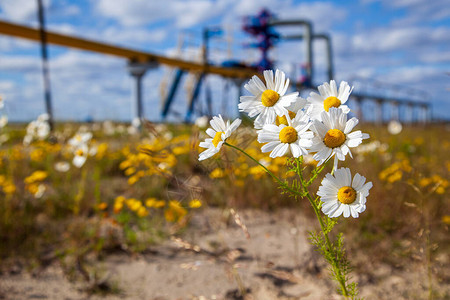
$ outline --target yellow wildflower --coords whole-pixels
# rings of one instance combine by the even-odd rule
[[[33,172],[30,176],[26,177],[24,181],[26,184],[35,183],[33,182],[38,182],[42,181],[47,178],[48,174],[47,172],[38,170],[38,171]]]
[[[145,217],[149,215],[149,213],[147,209],[143,206],[140,206],[137,211],[137,215],[140,217]]]
[[[430,185],[432,181],[431,178],[423,178],[419,180],[419,184],[421,187],[425,187],[429,185],[429,183]]]
[[[30,183],[32,184],[28,184],[27,183],[26,188],[32,195],[33,193],[33,195],[37,193],[38,189],[38,184],[36,183]]]
[[[132,165],[130,161],[131,160],[126,160],[122,162],[121,162],[119,166],[120,169],[123,170],[128,168]]]
[[[393,183],[402,179],[402,175],[403,175],[402,171],[398,170],[395,172],[387,178],[387,180],[389,183]]]
[[[447,225],[450,225],[450,215],[444,215],[442,218],[442,222]]]
[[[266,174],[265,170],[259,166],[254,166],[249,169],[249,173],[256,179],[260,179],[262,177]]]
[[[198,199],[194,199],[190,201],[189,206],[191,208],[198,208],[202,206],[202,204],[200,200]]]
[[[142,203],[138,200],[134,198],[131,198],[126,200],[126,203],[129,209],[133,211],[137,211],[142,205]]]
[[[116,213],[117,214],[118,213],[122,210],[123,206],[123,202],[120,201],[116,201],[114,204],[113,210],[115,214]]]
[[[169,207],[164,211],[165,219],[169,222],[177,222],[181,220],[187,214],[187,210],[181,206],[179,202],[175,200],[171,200],[169,203]]]
[[[128,180],[128,184],[130,185],[134,185],[140,178],[139,176],[135,175],[131,176]]]
[[[97,207],[99,210],[105,210],[107,207],[108,206],[107,203],[103,202],[102,202],[98,204]]]
[[[136,168],[132,167],[130,167],[126,169],[124,173],[125,173],[126,176],[129,176],[135,173],[136,172]]]
[[[108,144],[106,143],[100,143],[97,148],[96,159],[100,160],[104,157],[106,153],[108,148]]]
[[[16,191],[16,187],[12,181],[8,181],[6,182],[5,182],[3,186],[3,190],[5,194],[14,194]]]
[[[221,178],[225,176],[225,172],[221,168],[217,168],[213,170],[209,175],[209,177],[214,179],[217,178]]]
[[[445,188],[442,186],[440,186],[436,189],[436,193],[439,194],[444,194],[445,192]]]
[[[150,208],[160,208],[165,206],[165,201],[161,200],[157,200],[156,198],[148,198],[146,201],[146,206]]]
[[[172,153],[175,155],[181,155],[189,153],[190,151],[189,145],[185,146],[181,146],[175,147],[172,149]]]
[[[39,149],[34,149],[34,150],[30,152],[30,159],[33,161],[39,162],[42,161],[45,155],[43,149]]]

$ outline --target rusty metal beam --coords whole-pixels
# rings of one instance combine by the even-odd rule
[[[94,41],[46,31],[47,42],[56,45],[106,54],[125,58],[133,62],[140,62],[144,63],[153,62],[193,72],[202,72],[219,75],[224,77],[239,78],[250,78],[254,75],[263,76],[257,70],[250,68],[227,68],[202,64],[176,59],[166,57],[146,52]],[[0,34],[23,38],[35,41],[39,41],[40,37],[38,29],[3,21],[0,21]]]

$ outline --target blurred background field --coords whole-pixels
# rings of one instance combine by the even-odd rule
[[[60,264],[68,278],[79,281],[90,280],[84,265],[94,258],[99,261],[109,253],[144,254],[174,236],[181,236],[190,226],[190,220],[203,211],[212,209],[265,210],[274,214],[286,208],[310,219],[312,228],[316,227],[313,212],[304,200],[297,201],[279,195],[276,185],[259,166],[228,148],[206,163],[198,163],[198,141],[204,137],[204,129],[197,126],[154,124],[146,123],[142,134],[128,125],[106,122],[90,124],[58,124],[54,133],[47,139],[24,146],[22,142],[25,133],[22,126],[12,125],[4,128],[10,139],[1,147],[0,190],[1,196],[1,267],[3,274],[19,270],[37,270],[54,263]],[[364,253],[371,263],[384,263],[401,270],[409,270],[411,265],[424,267],[424,279],[428,271],[435,287],[449,284],[449,249],[448,228],[450,224],[448,175],[450,164],[447,154],[450,147],[450,130],[443,125],[415,126],[405,127],[399,135],[391,135],[385,127],[362,125],[362,129],[372,137],[354,152],[354,159],[343,163],[373,181],[374,187],[371,191],[366,212],[358,219],[347,219],[338,225],[344,233],[350,256]],[[286,172],[284,157],[272,160],[266,155],[261,153],[252,129],[245,127],[230,141],[246,149],[272,171],[289,180],[291,174]],[[80,169],[72,165],[73,154],[67,142],[72,136],[83,132],[93,132],[86,162]],[[356,274],[372,273],[364,267],[368,262],[355,260]],[[316,162],[305,157],[305,162],[312,167]]]

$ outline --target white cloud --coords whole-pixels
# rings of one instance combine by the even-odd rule
[[[66,35],[76,35],[77,31],[79,31],[79,29],[75,26],[71,24],[65,23],[50,23],[46,25],[46,28],[50,31],[63,34]]]
[[[164,28],[160,29],[150,30],[139,27],[132,27],[134,28],[126,27],[111,26],[104,28],[91,29],[79,27],[66,23],[51,23],[47,26],[50,31],[67,35],[76,36],[92,40],[103,42],[110,44],[120,44],[125,45],[130,48],[144,46],[153,43],[161,43],[168,35],[168,30]]]
[[[101,0],[97,2],[96,10],[98,14],[115,19],[122,24],[126,26],[135,26],[151,24],[160,21],[170,21],[179,27],[186,28],[212,17],[217,9],[214,2],[207,0],[194,0],[184,1],[178,0],[156,1],[151,1],[139,0],[135,1],[121,0],[112,1],[106,0]]]
[[[387,8],[397,10],[405,10],[406,12],[403,17],[397,18],[392,24],[398,26],[403,25],[420,25],[425,23],[443,20],[450,17],[450,6],[447,0],[434,0],[430,1],[418,0],[362,0],[361,4],[370,4],[376,2],[380,2]]]
[[[236,20],[236,17],[241,17],[248,14],[254,14],[260,9],[264,7],[274,8],[275,10],[279,10],[280,6],[286,7],[287,1],[281,1],[276,4],[271,0],[256,1],[220,0],[216,1],[208,0],[179,0],[151,1],[139,0],[135,1],[117,0],[113,2],[108,0],[101,0],[96,2],[96,11],[100,15],[115,19],[120,23],[126,26],[137,26],[153,24],[159,21],[168,21],[177,28],[187,28],[217,17]]]
[[[139,0],[135,1],[119,0],[114,1],[104,0],[96,1],[96,10],[99,15],[109,17],[115,19],[125,26],[132,26],[148,24],[172,16],[172,13],[168,4],[168,1],[151,1]]]
[[[315,32],[330,31],[336,24],[345,20],[348,15],[348,11],[346,9],[331,2],[305,2],[287,9],[279,9],[279,16],[282,20],[283,18],[296,19],[304,19],[309,20],[314,23],[314,28]]]
[[[36,43],[28,40],[15,38],[8,36],[0,36],[0,51],[9,52],[16,52],[20,50],[28,50],[36,47]]]
[[[164,29],[151,30],[147,30],[142,28],[127,28],[109,27],[101,31],[100,36],[102,40],[107,41],[111,43],[117,43],[126,44],[130,46],[134,44],[141,45],[151,43],[157,43],[162,41],[168,36],[168,31]]]
[[[14,81],[9,80],[5,80],[0,82],[0,93],[10,92],[15,88],[16,84]]]
[[[384,75],[385,80],[389,82],[394,82],[404,84],[418,83],[422,82],[426,78],[434,78],[444,76],[446,75],[444,70],[435,67],[423,65],[422,66],[418,65],[419,66],[396,68],[390,72]]]
[[[67,2],[71,0],[60,0],[57,2],[52,2],[52,4],[49,8],[49,12],[48,13],[52,15],[57,15],[60,17],[69,17],[79,15],[82,11],[80,7],[74,4],[70,4]]]
[[[4,0],[0,5],[0,16],[5,19],[18,22],[26,22],[32,19],[37,20],[37,2],[28,0]],[[44,6],[48,7],[51,1],[44,1]]]
[[[433,51],[429,51],[421,53],[419,57],[420,61],[426,63],[434,63],[432,64],[439,63],[450,63],[450,51],[439,51],[435,50]]]
[[[13,72],[22,73],[37,72],[41,66],[41,62],[38,56],[22,55],[9,55],[0,57],[0,66],[1,66],[0,70],[4,72]]]
[[[355,51],[370,52],[402,50],[414,50],[414,47],[418,47],[429,46],[438,43],[446,43],[450,44],[450,28],[446,27],[429,28],[421,27],[410,27],[390,28],[379,28],[352,36],[352,45]]]
[[[54,70],[71,73],[83,69],[90,69],[93,71],[101,69],[110,68],[124,68],[125,64],[123,60],[118,59],[111,56],[107,56],[99,54],[72,50],[69,50],[63,54],[51,59],[50,63],[50,67]]]

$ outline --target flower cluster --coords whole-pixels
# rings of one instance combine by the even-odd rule
[[[356,174],[352,182],[350,169],[338,169],[338,162],[345,160],[347,156],[353,157],[350,149],[359,146],[369,135],[353,129],[359,123],[357,118],[348,119],[349,108],[346,104],[353,89],[345,82],[341,82],[338,88],[334,80],[318,87],[319,93],[311,92],[307,99],[300,97],[298,92],[287,93],[289,86],[289,80],[282,71],[276,70],[275,74],[267,69],[264,73],[265,85],[256,74],[244,87],[253,95],[240,97],[239,110],[248,114],[250,118],[255,118],[254,125],[258,135],[257,139],[262,145],[261,152],[270,152],[269,157],[274,158],[290,155],[297,158],[312,154],[319,166],[334,157],[333,171],[324,178],[318,194],[323,202],[322,211],[330,217],[337,217],[343,214],[345,218],[351,216],[356,217],[365,210],[365,202],[372,184],[366,182],[363,176]],[[218,152],[232,132],[236,130],[242,121],[238,118],[230,126],[230,121],[225,122],[220,115],[210,120],[211,127],[205,132],[211,137],[200,143],[200,147],[208,149],[199,154],[199,160],[203,160],[212,156]]]
[[[28,145],[34,140],[43,140],[49,136],[50,132],[50,126],[48,122],[49,118],[50,117],[46,114],[41,114],[37,119],[29,123],[26,129],[26,134],[23,141],[24,145]]]
[[[147,200],[143,201],[133,198],[126,198],[123,196],[119,196],[115,198],[113,208],[113,212],[117,214],[121,213],[125,207],[136,214],[139,218],[147,217],[150,213],[151,208],[155,210],[164,209],[164,216],[167,221],[173,223],[178,222],[184,218],[188,213],[187,207],[183,207],[181,203],[176,200],[171,200],[167,203],[163,200],[158,200],[155,198],[148,198]],[[203,205],[199,199],[192,199],[189,203],[189,208],[195,209],[200,207]],[[106,203],[101,203],[105,205],[100,209],[106,209],[107,205]]]
[[[77,167],[77,168],[81,168],[85,163],[89,155],[95,155],[96,151],[96,148],[90,147],[90,143],[92,138],[92,132],[85,132],[81,133],[79,132],[74,135],[68,142],[68,144],[73,153],[74,156],[72,161],[73,165]]]
[[[48,176],[48,173],[44,171],[39,170],[34,172],[29,176],[24,179],[25,185],[26,190],[27,190],[36,198],[41,198],[46,190],[46,186],[42,183]]]

